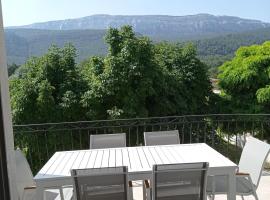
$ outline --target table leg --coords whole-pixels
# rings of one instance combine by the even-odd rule
[[[63,188],[61,186],[60,188],[60,194],[61,200],[64,200]]]
[[[40,200],[44,200],[44,188],[40,186],[39,185],[36,189],[36,199]]]
[[[228,190],[227,199],[230,200],[236,200],[236,180],[235,171],[233,170],[228,176]]]

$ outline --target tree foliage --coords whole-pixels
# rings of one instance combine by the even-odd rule
[[[83,84],[76,67],[75,58],[75,47],[68,45],[61,49],[53,45],[44,56],[32,58],[13,75],[10,79],[11,103],[12,107],[13,119],[15,123],[29,123],[52,122],[77,120],[80,119],[80,110],[81,112],[80,99],[81,93],[83,89]]]
[[[155,109],[159,108],[160,113],[166,112],[169,115],[176,115],[207,112],[207,108],[208,99],[211,94],[211,86],[209,81],[206,67],[197,57],[195,48],[190,43],[184,46],[180,44],[175,44],[161,43],[155,46],[155,60],[162,70],[163,74],[157,87],[158,94],[151,104],[157,104]]]
[[[8,63],[8,76],[10,76],[14,74],[15,72],[20,66],[14,63],[13,62],[10,66]]]
[[[175,115],[191,113],[198,113],[206,111],[207,103],[207,98],[211,92],[211,88],[205,65],[196,57],[196,52],[193,46],[190,45],[184,46],[177,44],[162,43],[155,45],[146,37],[137,37],[129,26],[124,26],[120,30],[111,28],[106,35],[106,40],[109,46],[109,53],[105,58],[93,57],[82,64],[82,74],[89,87],[82,100],[85,107],[88,111],[89,115],[95,118],[117,118]]]
[[[261,45],[255,45],[247,47],[242,47],[237,50],[235,56],[232,60],[225,63],[220,67],[220,72],[219,76],[220,82],[219,84],[223,91],[227,99],[229,99],[231,103],[231,111],[235,112],[250,113],[266,113],[270,111],[270,46],[270,42],[266,42]]]
[[[73,46],[67,45],[63,49],[53,45],[45,55],[31,59],[24,65],[10,78],[11,92],[11,99],[14,123],[37,123],[66,121],[89,120],[157,116],[162,116],[201,113],[207,112],[211,91],[211,87],[206,67],[197,57],[195,48],[191,44],[186,45],[165,43],[153,44],[149,38],[137,36],[129,25],[119,29],[110,28],[107,33],[105,39],[108,45],[109,53],[104,57],[93,56],[78,65],[75,63],[76,51]]]

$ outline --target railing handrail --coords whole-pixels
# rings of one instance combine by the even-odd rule
[[[159,119],[174,118],[178,118],[197,117],[205,117],[210,116],[208,117],[219,116],[269,116],[270,118],[270,114],[201,114],[199,115],[184,115],[178,116],[180,115],[172,116],[153,117],[135,118],[130,118],[124,119],[126,118],[118,119],[99,120],[82,121],[64,122],[45,123],[33,124],[16,124],[12,126],[14,127],[18,127],[35,126],[50,125],[69,124],[77,124],[82,123],[80,124],[87,123],[91,123],[104,122],[108,122],[125,121],[144,120]]]

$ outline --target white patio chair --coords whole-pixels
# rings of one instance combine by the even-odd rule
[[[126,134],[124,133],[119,133],[115,134],[104,134],[90,135],[90,149],[94,149],[111,148],[122,147],[126,147]]]
[[[146,183],[147,186],[146,191],[146,196],[148,200],[152,199],[153,200],[180,200],[178,199],[185,200],[206,200],[206,182],[208,167],[208,163],[202,162],[204,163],[191,163],[179,164],[157,165],[153,165],[153,175],[152,179],[153,179],[152,189],[150,189],[150,184]]]
[[[145,146],[160,145],[181,144],[180,143],[179,133],[178,130],[171,130],[169,131],[160,131],[148,132],[144,132],[144,140]]]
[[[21,150],[17,149],[16,151],[15,149],[16,172],[16,183],[19,199],[20,200],[36,200],[36,185],[33,179],[33,175],[29,165],[25,157],[21,151]],[[56,189],[51,189],[47,190],[44,192],[44,196],[46,200],[59,200],[61,199],[60,190],[63,188],[54,188]],[[73,194],[72,188],[67,188],[63,190],[64,199],[71,199],[71,198]]]
[[[96,168],[86,169],[75,169],[71,170],[71,174],[73,179],[74,193],[74,200],[83,200],[87,199],[96,200],[128,200],[128,199],[132,200],[133,195],[132,192],[132,186],[127,184],[131,184],[131,182],[128,182],[127,172],[128,168],[124,166],[122,167]]]
[[[236,191],[237,195],[240,195],[244,200],[244,196],[252,195],[258,200],[258,197],[256,191],[259,185],[260,180],[264,164],[270,150],[270,145],[259,140],[253,137],[249,137],[243,149],[239,163],[238,168],[238,172],[236,172]],[[227,194],[227,177],[221,176],[214,177],[208,177],[207,193],[214,199],[217,194]]]

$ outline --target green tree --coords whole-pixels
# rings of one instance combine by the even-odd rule
[[[8,63],[8,76],[10,76],[15,73],[15,72],[20,66],[14,63],[13,62],[10,66]]]
[[[163,71],[163,75],[156,83],[157,92],[155,98],[151,99],[156,101],[150,103],[157,106],[153,107],[153,112],[159,111],[158,115],[174,115],[203,113],[207,112],[209,100],[211,93],[211,86],[207,72],[206,66],[197,58],[196,49],[190,44],[185,45],[177,44],[161,43],[155,46],[155,61],[159,67]]]
[[[220,70],[219,78],[220,80],[219,84],[222,89],[224,94],[224,98],[228,99],[230,103],[230,110],[228,111],[239,113],[268,113],[270,110],[270,87],[269,89],[270,81],[270,42],[266,42],[261,45],[255,45],[247,47],[242,47],[237,50],[235,56],[232,60],[225,63],[219,68]]]
[[[118,29],[113,28],[109,29],[105,39],[109,47],[109,53],[104,57],[94,56],[83,62],[77,67],[75,62],[76,52],[74,47],[70,45],[60,48],[53,45],[44,56],[31,59],[16,72],[10,79],[11,91],[11,100],[13,111],[14,123],[33,123],[67,121],[107,119],[112,118],[126,118],[206,113],[208,109],[212,94],[206,66],[197,58],[196,49],[190,44],[185,45],[164,43],[154,44],[146,37],[137,36],[129,25]]]
[[[56,46],[52,46],[44,56],[32,58],[24,65],[19,70],[19,71],[10,78],[11,101],[14,123],[18,124],[25,123],[43,123],[47,122],[70,121],[83,119],[82,110],[80,104],[80,99],[84,86],[82,80],[79,76],[78,70],[75,63],[76,51],[72,45],[67,45],[61,49]]]
[[[96,118],[103,118],[130,117],[140,117],[149,115],[146,106],[147,97],[153,93],[153,82],[156,72],[156,68],[154,63],[153,46],[152,42],[147,37],[136,37],[131,27],[129,26],[123,26],[120,30],[111,28],[106,35],[105,39],[109,45],[109,53],[105,58],[93,57],[83,64],[82,74],[89,84],[89,89],[85,94],[83,100],[83,104],[87,107],[89,115]]]
[[[114,118],[121,117],[123,118],[134,117],[160,116],[193,113],[199,113],[206,112],[207,106],[211,92],[211,87],[206,67],[197,57],[195,48],[190,45],[183,46],[179,44],[175,44],[163,43],[155,45],[146,37],[137,37],[130,26],[125,26],[118,30],[111,28],[108,32],[105,38],[109,46],[109,53],[105,58],[97,57],[93,57],[82,64],[82,74],[84,78],[88,83],[89,89],[84,95],[82,100],[83,104],[88,111],[88,117],[97,119]]]

